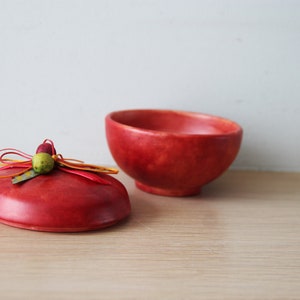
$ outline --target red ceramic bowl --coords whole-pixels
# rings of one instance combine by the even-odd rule
[[[231,164],[237,156],[242,141],[242,128],[235,122],[219,117],[200,113],[166,110],[155,110],[145,109],[143,110],[127,110],[113,112],[106,116],[106,134],[109,148],[113,157],[120,168],[131,177],[135,179],[137,187],[144,191],[151,193],[170,196],[185,196],[198,194],[202,186],[220,176]]]

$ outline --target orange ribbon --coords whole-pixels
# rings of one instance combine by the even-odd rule
[[[86,178],[99,183],[105,184],[109,184],[109,182],[100,177],[95,173],[113,174],[117,174],[118,170],[114,168],[110,168],[92,164],[86,164],[80,160],[69,158],[65,158],[60,154],[56,154],[56,151],[54,147],[54,144],[51,140],[47,139],[39,146],[46,146],[52,157],[55,162],[55,166],[59,169],[66,172],[75,174]],[[0,150],[0,164],[2,164],[0,171],[9,169],[14,168],[23,168],[23,170],[7,175],[8,174],[2,175],[0,173],[0,178],[16,177],[23,174],[32,169],[32,158],[33,156],[19,150],[12,148],[5,148]],[[15,155],[26,160],[18,159],[7,158],[8,155]]]

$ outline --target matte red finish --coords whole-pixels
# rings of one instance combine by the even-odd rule
[[[58,232],[76,232],[94,230],[110,226],[129,216],[131,208],[127,192],[124,186],[116,179],[108,175],[99,175],[112,184],[106,185],[97,183],[77,175],[63,172],[59,170],[54,170],[46,175],[41,175],[19,184],[11,184],[11,178],[0,179],[0,222],[13,226],[32,230]],[[2,171],[2,175],[9,172],[16,171],[16,169]]]
[[[136,180],[136,185],[141,189],[147,192],[163,195],[174,196],[185,196],[200,193],[201,187],[219,176],[229,167],[236,157],[240,147],[242,138],[242,128],[236,123],[223,118],[199,113],[165,110],[145,110],[129,110],[113,112],[106,116],[106,134],[109,147],[113,157],[121,169]]]

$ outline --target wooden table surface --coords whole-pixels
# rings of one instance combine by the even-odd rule
[[[145,193],[136,189],[132,180],[123,174],[115,176],[127,187],[132,203],[132,214],[130,218],[118,225],[101,231],[77,234],[61,234],[37,232],[19,229],[0,224],[0,267],[0,299],[178,299],[300,299],[300,173],[282,173],[229,171],[219,179],[205,187],[200,195],[188,198],[173,198],[157,196]]]

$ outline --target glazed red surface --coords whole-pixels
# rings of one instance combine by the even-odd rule
[[[163,132],[167,133],[197,135],[220,135],[229,134],[238,130],[237,125],[230,121],[219,117],[203,114],[173,111],[159,110],[129,110],[114,113],[109,116],[116,122],[142,130],[149,130]]]
[[[231,165],[239,150],[242,137],[242,130],[238,124],[226,119],[198,113],[191,113],[163,110],[130,110],[126,111],[113,112],[106,117],[106,134],[109,147],[113,157],[121,169],[136,180],[137,186],[146,191],[164,195],[177,196],[191,195],[198,193],[203,185],[218,177]]]
[[[129,215],[131,210],[128,195],[124,186],[116,179],[108,175],[99,175],[112,184],[107,185],[103,185],[73,174],[66,173],[59,170],[53,170],[50,174],[38,176],[22,183],[13,185],[10,178],[0,179],[0,222],[14,226],[34,230],[60,232],[75,232],[100,229],[115,224]],[[12,172],[10,171],[2,171],[2,174]]]

